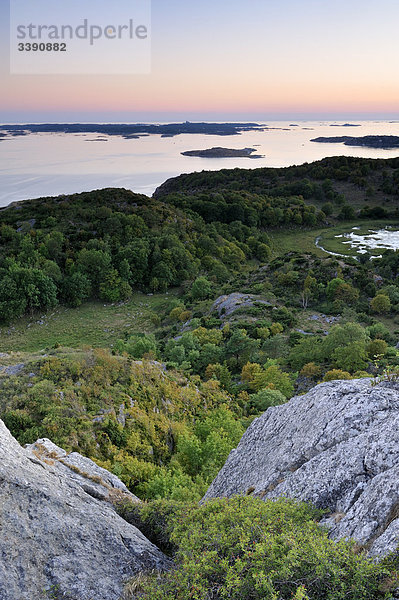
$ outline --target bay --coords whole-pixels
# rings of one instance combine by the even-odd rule
[[[151,196],[156,188],[167,179],[183,173],[231,168],[283,167],[322,159],[323,157],[341,155],[372,158],[386,158],[399,156],[399,149],[387,150],[346,146],[342,144],[310,142],[312,138],[323,136],[399,135],[399,122],[377,121],[350,121],[358,127],[346,127],[343,122],[322,122],[318,121],[274,122],[263,123],[270,128],[264,131],[251,131],[232,136],[195,135],[189,134],[163,138],[158,135],[151,135],[137,139],[128,139],[112,136],[100,136],[96,134],[32,134],[0,140],[0,206],[6,206],[12,202],[44,196],[54,196],[109,187],[122,187]],[[181,151],[209,149],[217,146],[236,149],[253,148],[265,158],[205,158],[182,156]]]

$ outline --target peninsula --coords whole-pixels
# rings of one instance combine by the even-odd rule
[[[348,136],[318,137],[311,140],[312,142],[325,143],[342,143],[347,146],[365,147],[372,148],[386,149],[399,148],[399,136],[385,135],[377,136],[379,135],[366,135],[368,136],[354,137]]]

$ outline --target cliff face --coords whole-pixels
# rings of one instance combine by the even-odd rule
[[[69,455],[47,440],[41,440],[27,449],[22,448],[0,420],[0,600],[37,600],[47,598],[63,598],[70,600],[118,600],[128,579],[143,570],[168,568],[170,562],[139,530],[122,519],[113,508],[112,501],[123,498],[138,501],[117,478],[76,453]]]
[[[253,493],[265,499],[283,495],[313,503],[317,506],[329,510],[325,523],[331,527],[331,535],[336,538],[351,536],[369,547],[371,555],[381,556],[396,548],[399,542],[399,384],[385,382],[372,387],[370,379],[349,381],[337,381],[318,385],[305,395],[296,397],[283,406],[270,408],[250,426],[237,448],[231,452],[225,464],[207,491],[204,500],[214,497]]]

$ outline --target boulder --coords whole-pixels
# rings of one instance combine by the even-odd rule
[[[395,549],[399,542],[399,384],[392,382],[382,382],[376,385],[369,379],[337,381],[320,384],[303,396],[296,396],[284,405],[270,408],[250,425],[236,449],[232,450],[225,464],[207,491],[204,500],[214,497],[238,494],[253,494],[264,499],[284,496],[310,502],[328,512],[324,520],[334,538],[352,537],[368,548],[371,555],[380,557]]]
[[[111,503],[112,493],[135,500],[116,477],[75,453],[68,455],[48,440],[42,440],[24,450],[13,437],[0,420],[0,583],[0,600],[37,600],[48,597],[69,600],[119,600],[127,580],[149,570],[162,570],[170,566],[170,561],[135,527],[120,517]]]
[[[220,318],[228,317],[240,308],[247,308],[253,306],[255,302],[269,306],[270,306],[270,303],[264,300],[258,299],[252,295],[235,292],[228,295],[223,295],[218,297],[213,304],[210,311],[217,311]]]

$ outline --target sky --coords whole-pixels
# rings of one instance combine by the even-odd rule
[[[55,121],[141,121],[311,119],[399,118],[398,33],[399,1],[392,0],[152,0],[151,47],[151,69],[145,74],[79,74],[23,75],[10,73],[10,3],[22,0],[0,0],[0,122]],[[115,17],[127,14],[133,0],[112,0]],[[103,45],[98,52],[98,61],[107,60]],[[62,0],[51,0],[65,11],[69,5]],[[99,19],[104,8],[104,0],[97,0]],[[42,0],[29,0],[31,4]]]

